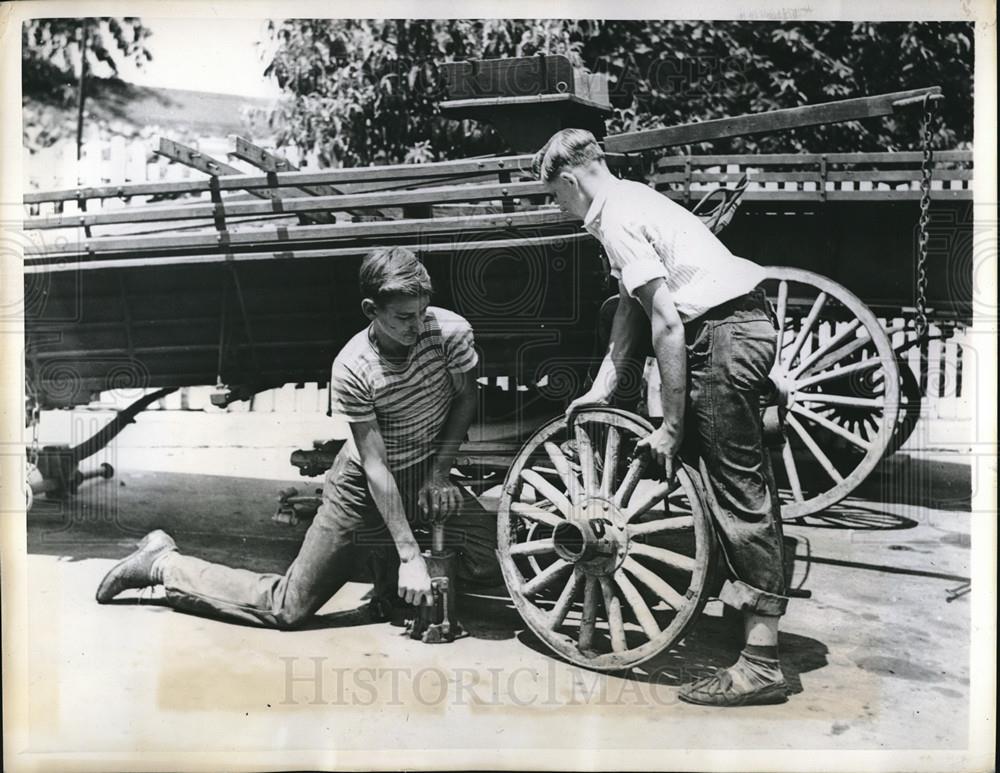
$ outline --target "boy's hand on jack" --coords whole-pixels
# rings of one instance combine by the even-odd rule
[[[462,502],[462,498],[460,490],[447,476],[437,472],[432,472],[420,488],[417,498],[420,509],[423,514],[439,521],[446,519],[458,511]]]
[[[431,581],[424,558],[418,554],[406,561],[401,561],[398,574],[398,595],[409,604],[416,605],[433,603],[433,597]]]

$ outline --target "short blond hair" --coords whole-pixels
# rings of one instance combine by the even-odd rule
[[[362,297],[371,299],[380,305],[393,296],[415,297],[420,296],[430,296],[433,290],[430,278],[426,269],[415,254],[405,247],[390,247],[373,250],[363,261],[359,273],[359,280]]]
[[[572,128],[562,130],[553,135],[548,141],[536,154],[533,160],[532,171],[536,178],[546,183],[551,182],[564,168],[583,166],[594,161],[604,161],[605,155],[593,134],[585,129]]]

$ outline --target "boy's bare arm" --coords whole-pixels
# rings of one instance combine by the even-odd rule
[[[686,352],[684,328],[670,292],[663,279],[657,277],[636,289],[636,297],[650,319],[653,349],[661,379],[661,396],[663,411],[663,424],[652,435],[640,442],[640,446],[647,447],[654,458],[663,465],[670,465],[679,449],[683,435],[684,415],[686,400]],[[673,470],[668,466],[667,474]]]
[[[588,392],[573,401],[567,409],[567,416],[584,404],[601,404],[609,402],[620,382],[625,369],[632,363],[638,337],[645,320],[642,308],[636,300],[631,298],[619,281],[619,300],[612,323],[608,347],[592,386]]]
[[[350,423],[353,436],[373,499],[390,533],[400,558],[399,593],[408,603],[417,604],[431,601],[431,582],[419,548],[406,517],[401,497],[394,477],[388,467],[385,445],[376,421]]]
[[[462,498],[459,489],[451,481],[449,475],[460,447],[475,416],[477,404],[477,391],[474,368],[464,373],[454,376],[458,384],[456,393],[438,441],[438,447],[430,476],[419,491],[418,500],[424,511],[435,517],[445,518],[455,513],[461,505]]]
[[[475,368],[466,372],[454,376],[457,387],[456,393],[439,439],[435,463],[435,471],[445,476],[448,475],[461,445],[475,416],[477,404],[477,388],[475,378]]]

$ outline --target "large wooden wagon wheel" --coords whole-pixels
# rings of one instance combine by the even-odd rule
[[[507,474],[498,510],[498,553],[506,584],[517,609],[530,628],[547,646],[571,662],[598,670],[617,670],[637,665],[676,643],[704,605],[715,554],[714,536],[694,470],[683,466],[672,484],[655,479],[644,458],[633,456],[635,442],[653,429],[644,419],[617,409],[597,408],[579,411],[570,429],[562,416],[539,429],[520,450]]]
[[[766,287],[779,321],[779,350],[772,372],[780,403],[787,409],[784,432],[786,440],[774,468],[783,499],[782,518],[796,518],[819,512],[844,499],[868,476],[888,448],[895,432],[899,407],[899,375],[896,356],[883,326],[857,296],[838,284],[818,274],[796,268],[768,267]]]

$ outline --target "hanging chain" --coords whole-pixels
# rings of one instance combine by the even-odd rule
[[[31,444],[27,456],[27,462],[31,465],[37,464],[40,453],[39,431],[40,417],[40,404],[36,394],[29,388],[28,405],[27,407],[29,415],[28,420],[31,430]]]
[[[933,158],[932,135],[932,125],[935,102],[928,93],[924,99],[920,130],[922,155],[920,188],[921,192],[918,228],[918,244],[916,288],[916,311],[915,328],[918,339],[923,338],[928,329],[927,306],[927,257],[929,237],[928,229],[930,217],[931,178]]]

